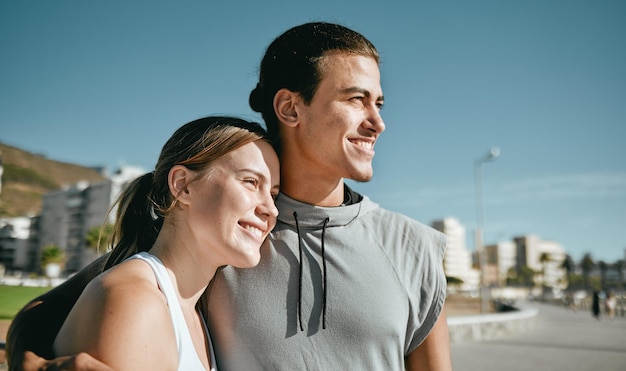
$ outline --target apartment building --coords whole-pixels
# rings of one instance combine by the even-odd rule
[[[487,263],[492,273],[489,278],[488,283],[492,286],[505,286],[506,284],[507,275],[510,269],[515,267],[516,263],[516,245],[511,241],[502,241],[495,244],[486,246],[485,249],[487,256]]]
[[[449,217],[441,220],[437,220],[432,223],[433,228],[443,233],[447,236],[448,243],[444,259],[444,269],[446,276],[460,278],[464,283],[458,288],[463,291],[472,291],[477,290],[480,286],[480,272],[476,269],[472,267],[472,253],[468,250],[466,240],[466,228],[455,218]]]
[[[107,180],[95,184],[80,182],[62,190],[50,192],[43,196],[39,228],[39,251],[51,245],[60,246],[65,252],[65,270],[70,273],[80,270],[85,264],[85,259],[88,254],[85,238],[89,229],[102,225],[109,209],[111,200],[111,181]]]
[[[96,183],[80,182],[60,190],[47,193],[43,196],[42,209],[38,223],[37,238],[37,248],[38,252],[50,245],[56,245],[65,250],[65,272],[70,273],[78,271],[96,258],[98,254],[87,248],[86,239],[87,232],[94,227],[99,227],[106,222],[113,222],[115,213],[109,214],[109,210],[121,191],[126,187],[128,183],[145,172],[139,168],[133,167],[123,167],[106,181]]]
[[[0,263],[4,268],[4,270],[10,272],[21,271],[28,268],[29,259],[28,258],[30,229],[31,223],[31,218],[27,217],[16,217],[14,218],[6,218],[0,219]]]
[[[545,286],[560,289],[565,288],[567,284],[566,277],[566,271],[562,266],[566,257],[566,253],[563,247],[555,241],[546,241],[535,235],[527,235],[525,236],[514,237],[513,241],[516,247],[516,268],[520,268],[526,266],[539,273],[535,279],[535,283]]]

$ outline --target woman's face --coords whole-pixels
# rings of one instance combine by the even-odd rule
[[[211,258],[218,266],[229,265],[242,268],[255,266],[260,261],[260,247],[263,242],[275,225],[278,211],[273,202],[279,191],[279,160],[271,145],[262,140],[257,140],[228,153],[212,163],[207,170],[200,175],[201,178],[188,185],[188,213],[186,219],[192,234],[201,246],[207,246]]]

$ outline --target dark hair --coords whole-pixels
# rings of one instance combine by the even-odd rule
[[[177,195],[172,195],[168,185],[168,176],[170,169],[176,165],[183,165],[191,170],[201,171],[207,168],[216,159],[246,144],[262,139],[269,141],[266,132],[259,124],[232,117],[208,116],[188,123],[179,128],[163,146],[155,170],[136,179],[129,184],[117,199],[117,217],[109,244],[113,249],[105,265],[104,270],[123,261],[137,252],[149,250],[154,243],[163,224],[164,217],[173,209],[177,201]]]
[[[280,144],[278,126],[278,120],[273,107],[273,99],[278,90],[286,88],[301,95],[305,103],[310,103],[322,78],[320,60],[331,52],[342,52],[371,57],[379,64],[379,55],[373,44],[361,34],[338,24],[316,22],[301,25],[290,29],[275,39],[268,47],[260,65],[259,82],[250,94],[249,103],[253,110],[261,113],[266,125],[269,137],[273,140],[275,148],[279,149]]]

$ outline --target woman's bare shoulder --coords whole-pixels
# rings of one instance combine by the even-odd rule
[[[70,354],[85,351],[108,364],[114,366],[132,364],[137,349],[143,349],[153,355],[161,353],[161,356],[154,356],[162,362],[168,362],[167,348],[176,346],[167,302],[159,287],[151,269],[146,263],[139,260],[132,260],[120,264],[97,276],[87,287],[60,333],[70,335],[69,338],[75,339],[72,344],[57,344]]]

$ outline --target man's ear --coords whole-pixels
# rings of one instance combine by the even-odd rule
[[[192,179],[193,173],[189,169],[184,166],[180,165],[176,165],[169,170],[168,177],[168,184],[170,191],[174,198],[176,198],[180,204],[188,204],[190,192],[188,186]]]
[[[300,100],[299,94],[291,91],[289,89],[283,88],[276,93],[274,97],[273,104],[274,110],[279,121],[284,124],[290,127],[296,126],[298,122],[298,116],[296,107]]]

